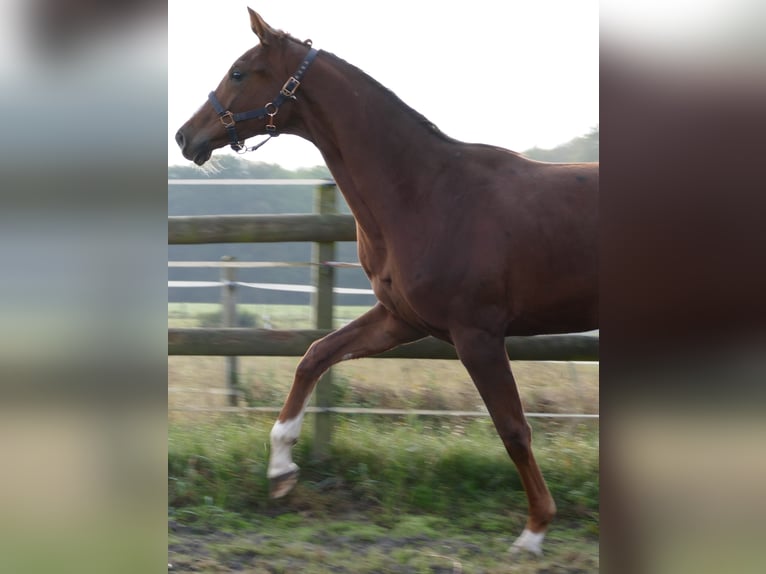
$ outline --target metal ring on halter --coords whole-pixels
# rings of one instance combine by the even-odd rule
[[[271,134],[276,134],[276,127],[274,123],[274,118],[277,114],[279,109],[274,103],[270,102],[265,104],[264,108],[266,112],[269,119],[267,124],[265,127],[267,131]],[[273,109],[273,112],[268,110],[270,105]]]
[[[264,109],[266,112],[268,116],[273,118],[278,113],[279,109],[273,102],[269,102],[264,105]],[[270,105],[272,107],[274,111],[273,112],[269,111],[269,110]]]

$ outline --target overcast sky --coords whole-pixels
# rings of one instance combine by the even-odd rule
[[[394,0],[372,3],[335,0],[278,2],[191,0],[168,0],[168,164],[191,164],[181,155],[173,139],[176,130],[205,102],[208,92],[216,87],[232,62],[258,41],[250,28],[246,6],[252,6],[274,28],[285,30],[300,39],[312,38],[314,47],[335,53],[377,79],[450,136],[465,141],[488,143],[519,151],[535,146],[552,147],[588,132],[599,123],[599,10],[597,0],[570,0],[429,2]],[[289,168],[324,164],[315,146],[295,136],[283,136],[246,157],[252,160],[277,163]],[[235,153],[225,147],[214,154]]]

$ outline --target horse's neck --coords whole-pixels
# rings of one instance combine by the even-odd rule
[[[452,143],[416,113],[410,110],[390,92],[350,65],[329,55],[323,62],[316,61],[315,79],[308,78],[304,85],[309,112],[303,115],[305,133],[300,134],[314,143],[320,150],[360,225],[374,233],[383,232],[387,222],[401,219],[423,202],[416,197],[429,192],[429,186],[422,184],[438,174],[447,158],[442,149]],[[321,82],[322,90],[311,90],[310,82]],[[441,153],[445,160],[423,158],[439,158]]]

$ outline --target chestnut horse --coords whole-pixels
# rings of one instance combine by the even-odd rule
[[[528,498],[528,523],[512,547],[540,554],[542,539],[557,509],[531,450],[531,436],[504,345],[504,336],[578,332],[597,328],[597,241],[598,163],[560,164],[537,162],[502,148],[453,140],[376,81],[348,62],[270,27],[258,14],[249,9],[251,27],[261,42],[237,59],[197,113],[177,132],[176,139],[185,157],[202,166],[222,145],[245,150],[244,139],[259,134],[293,133],[317,145],[356,219],[359,258],[379,302],[370,311],[313,344],[298,365],[290,391],[271,433],[269,472],[272,497],[284,496],[296,484],[298,467],[291,458],[291,448],[299,436],[305,408],[320,374],[339,361],[371,356],[430,335],[452,343],[486,405],[498,433],[519,473]]]

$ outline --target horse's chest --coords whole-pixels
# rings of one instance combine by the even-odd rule
[[[432,334],[440,334],[444,329],[439,319],[444,317],[443,313],[434,313],[423,305],[418,303],[417,298],[413,298],[411,290],[406,288],[406,283],[397,274],[383,273],[379,275],[374,274],[370,276],[371,285],[378,301],[393,314],[411,326],[421,329]]]
[[[390,275],[372,275],[370,279],[373,291],[377,299],[390,310],[401,308],[404,302],[403,294],[396,289]]]
[[[432,333],[439,332],[443,329],[439,318],[443,317],[443,313],[435,313],[434,308],[439,306],[436,297],[432,297],[424,304],[423,298],[417,295],[422,289],[423,274],[420,270],[414,272],[394,253],[377,244],[370,243],[366,238],[359,243],[359,253],[360,261],[367,274],[376,297],[385,308],[408,324]]]
[[[376,257],[369,253],[363,254],[360,249],[360,260],[369,278],[375,296],[388,310],[404,318],[411,314],[406,294],[402,289],[403,285],[398,268],[394,265],[394,261],[387,256],[379,257],[388,254],[376,253]]]

